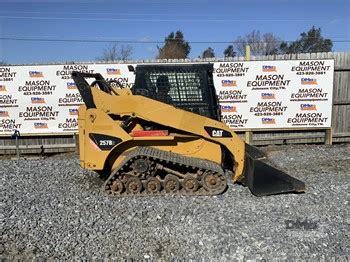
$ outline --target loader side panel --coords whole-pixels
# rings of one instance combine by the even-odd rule
[[[112,119],[109,115],[102,111],[98,109],[87,109],[84,115],[85,121],[83,121],[85,129],[79,130],[84,140],[85,144],[83,149],[84,151],[84,168],[92,170],[103,170],[105,165],[106,160],[111,150],[117,145],[132,139],[132,137],[122,129],[118,123]]]
[[[133,137],[124,130],[120,125],[121,122],[113,120],[108,114],[98,109],[87,109],[84,115],[85,120],[81,121],[80,136],[82,140],[81,155],[82,166],[87,169],[96,170],[102,170],[106,169],[106,164],[115,167],[121,160],[117,159],[122,153],[138,146],[150,146],[183,155],[201,159],[205,159],[221,164],[221,149],[219,145],[208,141],[198,136],[178,136],[175,134],[164,137]]]

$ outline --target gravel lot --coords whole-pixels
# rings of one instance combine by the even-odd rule
[[[99,191],[101,183],[95,174],[80,169],[76,155],[63,155],[50,157],[43,160],[0,160],[1,187],[1,235],[0,254],[3,259],[30,258],[69,260],[75,258],[102,259],[123,258],[127,259],[166,260],[188,259],[199,260],[244,260],[299,259],[348,261],[350,257],[349,248],[349,217],[350,144],[330,146],[314,145],[264,147],[271,161],[277,166],[305,182],[308,190],[305,194],[290,194],[256,198],[247,188],[232,184],[225,194],[214,197],[165,197],[115,198],[107,197]]]

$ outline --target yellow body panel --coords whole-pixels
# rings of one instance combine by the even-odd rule
[[[133,138],[128,134],[114,121],[106,114],[102,111],[98,109],[90,109],[86,110],[86,108],[83,104],[79,109],[79,116],[78,120],[79,124],[80,150],[80,163],[81,167],[88,169],[97,170],[101,170],[104,168],[105,162],[109,155],[110,151],[103,151],[90,139],[89,134],[92,133],[97,133],[109,135],[114,136],[121,138],[124,142],[128,141]],[[83,130],[80,128],[84,128]]]
[[[243,141],[223,123],[218,121],[176,108],[172,106],[146,97],[134,95],[127,91],[118,91],[119,95],[110,95],[96,88],[91,88],[92,93],[95,105],[98,109],[87,109],[84,105],[80,107],[79,112],[80,156],[81,166],[88,169],[101,170],[104,168],[106,160],[109,159],[111,151],[102,151],[95,145],[89,137],[89,133],[96,133],[114,136],[119,138],[123,141],[112,149],[114,157],[113,162],[109,164],[115,168],[122,161],[123,157],[122,153],[135,147],[144,145],[151,146],[164,150],[189,156],[209,160],[221,164],[221,145],[231,153],[234,158],[235,163],[234,172],[234,180],[239,179],[243,172],[245,149],[245,145]],[[120,127],[120,120],[114,120],[107,114],[113,114],[121,116],[130,116],[137,119],[141,119],[168,127],[174,128],[182,132],[186,132],[188,136],[184,135],[170,134],[168,138],[158,137],[141,137],[134,138],[131,136]],[[229,132],[232,137],[214,137],[206,132],[204,126],[214,127]],[[139,125],[136,125],[135,129],[140,129]]]

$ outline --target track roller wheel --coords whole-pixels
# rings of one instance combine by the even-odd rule
[[[211,172],[206,172],[202,177],[201,181],[204,188],[209,191],[220,191],[225,189],[226,187],[226,181],[224,181],[217,175]]]
[[[157,193],[159,192],[161,188],[161,184],[159,180],[158,179],[154,177],[150,177],[150,179],[149,177],[145,183],[145,188],[148,193]]]
[[[163,184],[163,186],[166,192],[169,193],[174,193],[178,191],[180,187],[180,183],[178,178],[176,176],[169,174],[165,177]]]
[[[182,186],[187,192],[192,193],[196,191],[197,191],[199,184],[198,185],[198,181],[195,177],[188,175],[190,176],[185,177],[182,183]]]
[[[126,188],[129,193],[136,194],[141,192],[142,188],[142,184],[139,178],[135,177],[130,177],[132,178],[128,178],[126,185]]]
[[[112,184],[111,187],[111,189],[112,193],[117,194],[118,194],[118,195],[122,193],[124,189],[124,185],[120,179],[115,180]]]

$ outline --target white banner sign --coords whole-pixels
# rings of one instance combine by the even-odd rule
[[[222,110],[222,121],[233,129],[238,130],[254,128],[323,127],[331,127],[332,96],[333,84],[334,60],[289,60],[286,61],[214,62],[214,81]],[[78,128],[77,121],[78,106],[84,102],[70,76],[73,70],[91,73],[100,73],[108,80],[118,80],[127,88],[132,87],[135,77],[133,72],[129,72],[127,64],[73,64],[68,65],[12,66],[0,66],[0,135],[8,135],[13,134],[14,130],[19,130],[21,134],[46,134],[65,133],[70,134],[76,132]]]
[[[242,129],[281,128],[322,128],[331,126],[332,98],[334,66],[334,60],[288,60],[286,61],[260,61],[238,62],[220,62],[214,63],[214,81],[221,106],[222,116],[222,121],[226,123],[230,128],[237,130]]]
[[[134,73],[128,71],[127,64],[75,64],[73,65],[52,65],[30,66],[22,66],[0,67],[0,134],[11,134],[17,129],[22,134],[72,133],[78,131],[77,117],[79,105],[84,103],[71,77],[72,70],[91,73],[101,73],[106,80],[117,80],[125,87],[130,88],[134,81]]]

